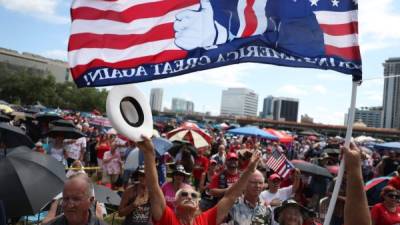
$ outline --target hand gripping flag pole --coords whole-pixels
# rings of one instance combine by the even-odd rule
[[[360,81],[353,81],[352,84],[352,89],[351,102],[348,115],[347,126],[345,141],[345,147],[349,148],[351,140],[353,128],[356,102],[357,90],[357,86],[360,85]],[[336,202],[340,188],[343,178],[345,168],[344,161],[344,157],[342,157],[338,174],[335,184],[331,199],[329,203],[329,205],[327,213],[324,221],[324,225],[330,225],[330,223]]]

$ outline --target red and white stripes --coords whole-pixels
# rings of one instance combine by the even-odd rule
[[[349,60],[361,60],[359,48],[358,37],[358,14],[356,9],[352,11],[343,12],[325,11],[315,11],[316,17],[320,26],[324,33],[324,38],[326,55],[335,55],[343,58]]]
[[[265,14],[265,10],[266,0],[239,0],[237,10],[238,8],[239,23],[240,25],[237,36],[242,38],[264,33],[267,27],[267,19]]]
[[[75,0],[72,5],[71,10],[72,25],[68,49],[68,55],[70,67],[74,78],[76,78],[88,69],[103,66],[107,66],[115,68],[121,68],[134,67],[151,62],[152,63],[159,63],[185,57],[187,52],[180,49],[174,43],[174,36],[173,23],[177,12],[186,9],[198,9],[199,5],[199,0],[134,0],[136,1],[126,0],[111,1],[109,0]]]

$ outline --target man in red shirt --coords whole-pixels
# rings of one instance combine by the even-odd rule
[[[238,167],[239,167],[238,156],[235,152],[231,152],[227,154],[225,165],[226,168],[221,172],[215,175],[214,176],[211,181],[208,187],[209,189],[209,194],[212,196],[216,197],[218,199],[222,197],[228,189],[230,187],[239,180],[240,175]]]
[[[230,209],[236,200],[242,193],[246,186],[250,176],[255,170],[260,159],[261,153],[257,152],[253,155],[248,167],[243,173],[239,180],[225,193],[224,197],[220,200],[216,206],[202,213],[199,212],[199,194],[192,188],[187,187],[179,190],[176,195],[175,210],[172,209],[167,206],[163,195],[161,189],[158,184],[157,172],[154,158],[155,158],[154,148],[149,138],[143,137],[144,141],[138,143],[138,146],[144,154],[144,163],[146,175],[146,184],[149,190],[152,216],[155,225],[213,225],[220,224],[227,215]]]
[[[204,156],[204,151],[207,149],[201,148],[203,149],[198,149],[198,154],[196,158],[195,157],[194,167],[192,172],[194,180],[193,182],[193,186],[194,186],[196,190],[198,190],[202,174],[208,170],[209,160],[208,158]]]

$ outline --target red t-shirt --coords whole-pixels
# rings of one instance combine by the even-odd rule
[[[222,171],[226,177],[226,182],[228,186],[229,187],[230,187],[239,180],[240,176],[240,174],[239,173],[233,174],[234,175],[228,173],[224,171]],[[213,176],[211,181],[208,187],[210,189],[216,188],[220,188],[219,185],[220,183],[221,173],[220,173]]]
[[[97,158],[102,159],[103,159],[104,153],[110,150],[111,148],[109,144],[105,143],[101,144],[98,146],[96,150],[97,150],[96,154]]]
[[[395,176],[391,178],[388,184],[388,185],[392,186],[398,190],[400,190],[400,178],[399,176]]]
[[[386,209],[382,203],[377,203],[379,204],[374,205],[371,210],[371,216],[373,221],[375,221],[375,225],[392,225],[399,224],[400,222],[400,207],[398,206],[397,205],[396,212],[391,212]]]
[[[214,207],[202,213],[196,217],[195,217],[193,225],[216,225],[217,211],[217,207]],[[181,225],[180,221],[179,220],[176,216],[172,209],[167,206],[166,206],[162,216],[160,220],[158,221],[153,220],[153,224],[156,225]]]
[[[193,171],[192,170],[193,176],[194,178],[199,180],[201,177],[202,173],[208,170],[209,160],[207,157],[203,156],[200,156],[195,159]]]

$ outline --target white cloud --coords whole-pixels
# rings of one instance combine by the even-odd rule
[[[0,5],[9,10],[13,11],[38,18],[47,22],[58,24],[66,24],[69,22],[69,18],[62,16],[57,14],[56,10],[60,3],[60,0],[0,0]]]
[[[48,58],[53,59],[57,59],[65,61],[67,61],[67,50],[63,50],[55,49],[56,50],[51,50],[43,52],[42,55]]]
[[[304,96],[308,95],[308,94],[307,90],[303,87],[302,86],[298,86],[291,84],[281,86],[278,90],[278,92],[286,96],[293,96],[291,97],[298,96]]]
[[[307,96],[315,94],[319,94],[319,95],[328,93],[326,87],[320,84],[314,85],[301,85],[287,84],[278,88],[278,93],[284,96],[293,97],[297,98],[300,96]]]
[[[374,50],[392,47],[396,46],[400,46],[399,40],[400,38],[400,29],[396,29],[400,23],[400,14],[393,9],[396,9],[395,4],[398,4],[398,0],[381,0],[377,1],[371,0],[361,0],[359,3],[359,24],[361,49],[364,51]]]

